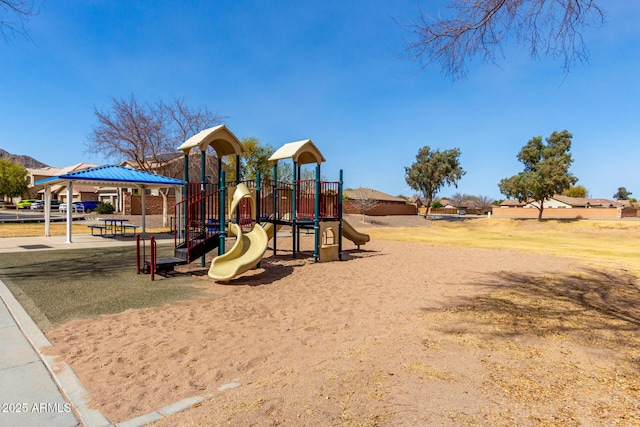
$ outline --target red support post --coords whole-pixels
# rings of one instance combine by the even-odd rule
[[[154,237],[155,236],[150,236],[150,270],[151,280],[154,281],[156,268],[156,243]]]

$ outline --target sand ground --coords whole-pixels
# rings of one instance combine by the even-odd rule
[[[274,257],[269,250],[260,268],[226,284],[216,283],[194,270],[194,279],[207,288],[206,297],[158,308],[135,310],[94,320],[73,321],[46,332],[55,352],[71,365],[91,394],[91,404],[113,422],[127,420],[191,396],[210,396],[202,404],[156,423],[162,426],[189,425],[382,425],[387,426],[450,425],[636,425],[640,422],[638,366],[637,328],[626,328],[628,321],[592,324],[589,309],[577,309],[569,297],[545,293],[558,277],[590,277],[594,275],[571,259],[483,249],[439,247],[390,241],[371,241],[360,250],[346,240],[344,262],[314,264],[307,255],[293,260],[287,250]],[[635,342],[630,348],[618,350],[621,341]],[[309,249],[313,238],[303,237],[303,247]],[[217,390],[228,383],[239,384],[236,388]],[[279,248],[288,249],[291,244],[278,242]],[[381,224],[358,225],[363,229]]]

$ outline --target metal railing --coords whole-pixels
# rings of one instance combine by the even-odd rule
[[[140,234],[136,234],[136,260],[137,274],[144,273],[149,273],[150,275],[151,281],[154,281],[157,267],[157,243],[153,235],[149,239],[150,243],[149,271],[145,271],[147,267],[146,262],[146,241]]]
[[[202,191],[197,192],[189,190],[192,193],[186,199],[176,204],[174,214],[176,218],[176,230],[174,234],[174,244],[176,248],[186,248],[188,260],[191,248],[205,240],[217,234],[220,230],[219,217],[219,197],[220,191],[216,188],[218,186],[208,185],[210,192]],[[189,187],[195,187],[190,184]]]

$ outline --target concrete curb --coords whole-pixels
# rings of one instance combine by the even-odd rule
[[[81,384],[70,366],[64,362],[60,363],[55,362],[55,356],[44,355],[42,349],[51,346],[50,342],[29,316],[4,283],[0,279],[0,296],[20,330],[46,368],[51,378],[57,387],[65,401],[69,403],[76,417],[82,425],[89,427],[99,427],[112,425],[102,414],[87,407],[88,392]]]

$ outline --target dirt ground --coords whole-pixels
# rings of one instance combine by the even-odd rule
[[[159,421],[157,426],[278,425],[414,426],[419,425],[640,425],[639,339],[640,311],[626,302],[638,289],[633,277],[590,270],[571,259],[498,250],[442,247],[392,241],[371,241],[359,250],[350,242],[345,243],[345,261],[314,264],[307,255],[293,260],[286,250],[274,257],[269,250],[260,268],[228,283],[216,283],[202,274],[193,277],[209,289],[206,297],[164,307],[130,311],[94,320],[73,321],[47,332],[55,353],[70,364],[92,396],[90,404],[114,422],[124,421],[188,397],[204,396],[208,399],[190,409]],[[364,225],[355,217],[349,220],[360,229],[381,225],[382,218]],[[303,237],[303,248],[310,249],[312,236]],[[290,244],[278,242],[279,248],[288,249]],[[412,216],[407,221],[426,221]]]

